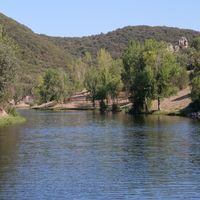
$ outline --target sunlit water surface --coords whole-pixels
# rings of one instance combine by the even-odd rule
[[[151,116],[145,117],[141,116],[136,118],[122,113],[113,115],[111,114],[101,115],[97,113],[81,111],[55,112],[48,112],[27,110],[23,110],[19,112],[28,119],[26,124],[0,129],[0,200],[63,200],[67,199],[72,200],[87,200],[148,199],[200,199],[200,123],[186,118],[159,116]]]

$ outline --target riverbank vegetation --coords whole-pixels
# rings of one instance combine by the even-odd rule
[[[133,105],[132,113],[149,112],[152,100],[157,99],[158,103],[158,109],[160,112],[160,102],[163,98],[168,97],[176,93],[179,87],[183,87],[187,85],[187,80],[181,80],[185,75],[187,73],[185,68],[180,66],[176,59],[175,55],[167,49],[167,43],[162,42],[158,42],[154,40],[148,40],[143,44],[135,41],[131,42],[129,46],[123,55],[124,71],[122,75],[125,85],[130,94],[130,98],[134,106]],[[180,81],[183,84],[179,85]]]
[[[131,27],[127,28],[103,35],[93,37],[68,39],[69,38],[52,38],[35,34],[31,30],[0,14],[0,22],[2,25],[0,28],[0,96],[1,108],[6,109],[10,107],[12,98],[16,104],[27,95],[34,97],[34,103],[40,104],[55,101],[59,103],[64,103],[68,101],[72,95],[79,91],[87,90],[87,100],[91,100],[94,109],[99,102],[101,111],[112,110],[119,110],[118,105],[118,98],[121,93],[132,103],[131,113],[147,113],[151,112],[151,105],[153,101],[157,100],[157,110],[161,110],[161,103],[162,99],[167,98],[177,93],[176,92],[189,86],[191,87],[191,97],[194,109],[199,110],[200,98],[200,44],[199,33],[194,31],[176,29],[172,29],[165,27]],[[189,39],[189,45],[178,47],[178,39],[184,35]],[[79,52],[74,53],[77,46],[82,40],[85,48],[80,47]],[[92,40],[96,40],[95,45],[88,49],[89,44],[93,45]],[[71,55],[66,49],[70,42],[70,47]],[[120,46],[120,53],[117,47],[110,49],[114,45]],[[100,45],[102,38],[107,38],[104,42]],[[16,33],[15,35],[10,31],[11,27]],[[122,39],[122,35],[127,36],[126,39]],[[116,38],[120,41],[117,43]],[[164,34],[167,32],[172,34]],[[85,43],[88,38],[88,43]]]
[[[114,60],[108,52],[103,49],[101,49],[98,53],[97,55],[96,62],[93,66],[89,66],[86,73],[85,82],[85,87],[89,93],[89,97],[92,101],[95,107],[95,100],[99,100],[100,102],[100,107],[101,111],[105,111],[108,106],[108,102],[110,98],[111,99],[113,103],[113,108],[119,93],[122,89],[122,82],[121,78],[122,68],[122,63],[120,59],[116,60]]]
[[[157,41],[164,41],[173,45],[177,45],[180,38],[184,35],[188,40],[190,44],[194,38],[200,35],[198,31],[167,27],[133,26],[125,27],[108,33],[79,38],[75,37],[73,38],[63,37],[52,37],[34,33],[31,29],[0,13],[0,26],[1,24],[0,34],[4,37],[10,38],[15,45],[15,49],[17,48],[16,58],[18,59],[20,68],[17,72],[18,79],[16,84],[17,90],[15,97],[15,101],[19,102],[25,95],[32,95],[32,88],[38,84],[38,76],[43,75],[48,68],[59,69],[63,69],[69,77],[70,80],[73,84],[75,91],[80,91],[83,79],[82,78],[85,72],[85,58],[88,51],[91,56],[93,62],[96,58],[97,52],[101,49],[105,49],[111,55],[113,59],[119,59],[131,40],[139,41],[141,43],[148,39],[154,39]]]
[[[0,127],[3,127],[11,125],[18,124],[25,122],[27,120],[24,117],[20,116],[14,107],[8,106],[4,109],[6,110],[1,109],[0,123]]]
[[[198,50],[197,43],[198,39],[195,38],[190,47],[181,49],[177,52],[171,51],[169,49],[169,44],[163,41],[159,42],[151,39],[144,42],[133,41],[132,40],[120,59],[113,59],[109,52],[104,49],[100,49],[94,59],[88,52],[82,60],[80,60],[82,73],[79,74],[78,78],[73,79],[74,84],[72,84],[72,79],[63,70],[61,74],[58,70],[48,70],[41,80],[39,85],[35,88],[38,92],[43,104],[49,101],[58,101],[62,102],[72,94],[76,90],[72,85],[78,85],[80,90],[85,88],[88,92],[88,97],[93,103],[94,108],[95,106],[95,102],[99,101],[101,111],[106,111],[108,108],[109,102],[112,102],[112,108],[109,110],[118,110],[117,103],[117,99],[120,92],[124,92],[126,94],[133,106],[130,112],[135,114],[142,113],[152,113],[151,107],[152,101],[157,100],[157,113],[171,113],[166,111],[161,111],[160,102],[165,98],[169,97],[175,94],[180,90],[185,88],[191,85],[191,97],[193,101],[192,105],[198,107],[199,103],[199,83]],[[172,113],[182,113],[176,110]],[[184,61],[180,58],[184,56]],[[67,85],[67,87],[62,86]]]
[[[13,40],[6,35],[1,34],[0,37],[0,127],[18,123],[22,123],[26,120],[18,114],[15,110],[15,108],[11,105],[10,101],[15,98],[15,96],[17,93],[17,84],[16,84],[18,80],[17,70],[18,72],[20,66],[20,62],[16,56],[18,51],[17,47]]]
[[[0,127],[3,127],[12,125],[24,123],[26,120],[26,119],[19,115],[15,116],[11,115],[6,115],[8,116],[1,117],[0,120]]]
[[[193,73],[191,75],[191,96],[193,103],[192,108],[193,106],[194,111],[200,111],[200,37],[193,39],[193,41],[192,46],[194,50],[193,55]]]

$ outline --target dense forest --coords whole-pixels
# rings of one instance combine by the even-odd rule
[[[159,41],[165,41],[174,45],[176,45],[181,37],[184,36],[191,42],[193,38],[199,36],[200,33],[196,31],[176,28],[168,27],[162,27],[140,26],[130,26],[123,28],[104,34],[97,35],[86,37],[76,38],[64,37],[66,38],[54,37],[50,37],[46,36],[49,40],[54,42],[54,44],[63,48],[67,51],[73,55],[78,57],[83,56],[86,52],[90,52],[94,57],[97,52],[100,48],[106,49],[109,53],[110,52],[113,58],[119,58],[131,40],[136,40],[140,42],[143,42],[148,39],[155,39]]]
[[[16,102],[26,95],[33,95],[40,103],[54,100],[58,101],[64,99],[72,94],[85,88],[90,92],[90,97],[93,102],[100,99],[102,107],[106,108],[106,104],[103,100],[111,98],[114,102],[120,90],[126,91],[130,95],[130,99],[138,108],[137,112],[147,110],[151,101],[157,99],[158,101],[158,110],[160,100],[173,94],[179,89],[186,87],[190,82],[192,85],[192,97],[195,103],[199,105],[199,57],[200,43],[199,39],[200,33],[196,31],[176,28],[164,27],[154,27],[144,26],[126,27],[109,33],[79,38],[69,38],[53,37],[36,34],[31,30],[25,26],[9,18],[0,13],[1,68],[2,82],[2,88],[0,88],[1,101],[5,102],[12,96]],[[189,49],[182,48],[176,52],[171,52],[169,49],[170,45],[178,45],[179,40],[182,36],[186,37],[189,44]],[[190,70],[190,77],[186,71],[186,70]]]
[[[119,58],[131,40],[135,40],[143,42],[147,39],[155,39],[155,40],[168,42],[173,44],[177,44],[179,39],[183,36],[187,38],[190,44],[195,37],[200,36],[200,33],[196,31],[176,28],[164,27],[134,26],[127,27],[110,32],[106,34],[103,34],[78,38],[74,37],[51,37],[43,35],[35,34],[32,30],[25,26],[2,14],[0,14],[0,23],[3,27],[4,32],[19,46],[20,50],[21,57],[24,62],[31,67],[27,67],[37,73],[38,68],[42,70],[48,67],[67,67],[73,63],[73,58],[78,58],[84,56],[86,52],[89,52],[92,56],[96,56],[98,50],[102,48],[106,50],[110,53],[113,58]]]

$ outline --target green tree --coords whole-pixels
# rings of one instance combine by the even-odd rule
[[[193,102],[193,104],[198,110],[200,107],[200,37],[198,37],[194,39],[192,43],[192,47],[194,48],[192,57],[193,59],[194,71],[191,75],[192,80],[191,81],[191,98]]]
[[[176,57],[172,53],[167,50],[167,44],[163,42],[159,42],[152,40],[147,40],[145,43],[145,50],[143,54],[144,58],[145,65],[153,70],[153,85],[150,86],[153,87],[152,92],[152,98],[158,100],[158,110],[160,110],[160,100],[163,98],[168,97],[174,94],[175,94],[178,89],[177,84],[177,79],[180,77],[182,69],[181,68],[178,64],[176,60]]]
[[[200,51],[200,37],[195,37],[197,38],[194,38],[191,44],[191,47],[195,48],[197,51]]]
[[[68,92],[68,79],[64,71],[62,70],[48,69],[45,74],[41,79],[40,77],[39,84],[35,90],[35,94],[36,94],[40,97],[40,101],[43,103],[51,101],[63,101],[66,96],[67,98]]]
[[[135,82],[135,77],[137,73],[143,70],[144,66],[142,54],[144,46],[140,43],[136,41],[131,41],[127,49],[124,51],[123,56],[123,65],[124,69],[122,73],[122,79],[127,90],[130,91],[133,86]]]
[[[75,60],[74,60],[73,64],[70,68],[69,73],[69,77],[72,84],[71,85],[71,89],[74,91],[72,92],[79,91],[80,91],[84,89],[84,84],[86,73],[87,68],[87,64],[80,58]]]
[[[93,67],[89,67],[86,73],[85,78],[85,87],[89,93],[89,97],[92,101],[93,105],[93,107],[97,106],[95,104],[95,101],[97,98],[98,91],[97,90],[99,82],[98,74],[99,76],[97,69]]]
[[[99,100],[101,101],[102,109],[104,106],[104,111],[107,106],[104,101],[105,99],[107,104],[110,98],[111,99],[115,99],[120,91],[122,86],[121,77],[122,64],[120,60],[113,60],[111,56],[108,52],[103,49],[100,49],[97,54],[96,65],[89,67],[88,70],[86,77],[85,82],[86,89],[90,92],[90,96],[93,102],[95,101],[93,100]]]
[[[191,85],[192,87],[191,92],[191,96],[192,100],[197,107],[200,108],[200,73],[199,71],[193,79],[192,78]]]
[[[118,60],[113,60],[113,62],[111,66],[109,71],[110,75],[110,80],[108,86],[109,94],[112,100],[115,101],[118,96],[120,91],[121,91],[123,86],[122,81],[122,77],[121,77],[123,65],[122,64],[122,60],[120,59],[116,59]]]
[[[106,50],[102,49],[98,51],[97,58],[97,69],[99,73],[98,77],[97,92],[97,100],[98,98],[101,102],[101,105],[104,105],[104,100],[106,100],[107,105],[109,100],[110,99],[115,100],[115,99],[118,95],[118,94],[122,87],[121,76],[122,65],[120,60],[113,60],[113,59],[109,53]],[[108,106],[102,106],[106,108]]]
[[[168,97],[176,92],[177,88],[177,81],[179,78],[183,69],[177,64],[176,58],[172,53],[167,50],[167,44],[163,42],[158,42],[154,40],[148,40],[143,44],[136,42],[131,42],[128,48],[124,53],[123,58],[124,67],[123,80],[129,90],[133,104],[133,112],[140,112],[145,109],[147,111],[150,104],[151,100],[158,99],[158,110],[160,110],[160,100],[165,97]]]
[[[15,56],[15,54],[12,50],[12,49],[5,45],[1,43],[0,44],[0,103],[3,108],[13,96],[14,92],[14,86],[13,84],[15,79],[16,73],[18,66],[18,61]]]

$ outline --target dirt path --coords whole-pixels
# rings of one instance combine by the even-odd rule
[[[175,111],[180,110],[186,107],[191,103],[190,94],[190,89],[188,86],[187,88],[178,92],[177,95],[171,96],[173,97],[163,99],[161,102],[161,110],[166,111]],[[157,101],[153,101],[151,110],[157,110]]]
[[[178,92],[177,95],[171,96],[173,97],[163,99],[161,102],[161,109],[162,111],[171,112],[178,111],[186,107],[191,103],[190,94],[190,89],[188,86],[187,88]],[[56,104],[55,102],[51,102],[37,106],[36,106],[32,108],[39,109],[55,109],[68,110],[72,109],[72,110],[76,109],[81,110],[89,110],[93,109],[93,107],[92,102],[88,101],[71,101],[71,102],[64,104]],[[152,105],[151,110],[157,110],[157,101],[153,101]],[[130,102],[129,104],[128,99],[125,99],[124,102],[122,100],[121,104],[124,108],[125,106],[123,105],[129,105],[130,107]],[[98,108],[98,103],[97,106]]]

